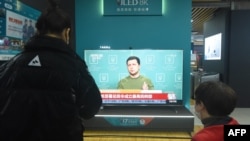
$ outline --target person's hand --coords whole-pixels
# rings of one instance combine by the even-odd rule
[[[142,88],[144,90],[148,90],[148,84],[145,82],[144,81]]]

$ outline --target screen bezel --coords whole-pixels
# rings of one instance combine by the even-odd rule
[[[165,106],[178,105],[182,105],[183,103],[183,90],[182,93],[182,99],[177,99],[173,101],[166,100],[166,103],[162,104],[163,103],[159,104],[145,103],[146,104],[138,103],[103,103],[103,106],[107,107],[112,106],[123,106],[127,107],[132,106],[154,106],[152,107],[159,106]],[[149,49],[139,49],[135,50],[127,49],[91,49],[87,50],[84,50],[84,58],[86,62],[87,60],[86,55],[86,51],[92,50],[93,51],[125,51],[123,50],[130,51],[162,51],[160,50],[169,51],[167,50],[172,51],[182,51],[182,76],[183,74],[183,50],[179,49],[161,49],[157,50]],[[183,80],[181,85],[182,87],[182,91],[183,89]],[[89,64],[87,63],[86,63],[87,65]]]

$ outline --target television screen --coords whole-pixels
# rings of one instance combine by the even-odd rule
[[[205,56],[204,60],[221,60],[221,50],[222,33],[218,33],[218,34],[213,35],[205,38],[205,45],[204,50],[205,48],[204,54]]]
[[[37,18],[39,17],[41,12],[35,9],[16,0],[11,0],[13,1],[7,1],[0,3],[0,61],[4,61],[8,60],[14,56],[21,51],[22,51],[24,45],[30,37],[31,37],[35,34],[36,30],[35,26]]]
[[[177,104],[182,102],[183,94],[183,85],[182,81],[183,77],[183,50],[84,50],[84,57],[87,65],[90,72],[94,78],[101,92],[103,100],[103,104],[136,104],[151,105],[155,104],[159,105],[172,104]],[[151,82],[154,88],[145,90],[141,88],[135,89],[135,85],[139,85],[139,82],[135,82],[134,84],[125,84],[134,88],[127,87],[123,88],[118,86],[120,81],[125,78],[130,79],[128,78],[129,74],[128,67],[126,62],[129,56],[137,56],[140,60],[140,67],[139,71],[141,76],[148,78]]]

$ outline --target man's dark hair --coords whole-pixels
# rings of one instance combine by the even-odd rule
[[[40,35],[44,35],[48,33],[60,34],[65,28],[69,28],[71,27],[71,23],[70,16],[60,8],[57,0],[48,0],[49,4],[49,5],[46,11],[44,11],[38,19],[36,25],[37,30]]]
[[[139,65],[140,65],[140,59],[136,56],[131,56],[127,59],[126,63],[128,63],[128,61],[132,60],[136,60]]]
[[[208,81],[200,84],[195,91],[195,102],[198,104],[202,102],[206,108],[209,114],[213,116],[227,116],[233,111],[236,106],[237,100],[237,96],[234,90],[230,87],[224,83],[219,81]]]

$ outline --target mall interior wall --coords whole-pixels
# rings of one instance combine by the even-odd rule
[[[191,21],[190,23],[192,2],[191,0],[182,0],[182,2],[174,0],[162,0],[163,4],[163,10],[162,15],[158,16],[104,16],[102,11],[103,9],[102,0],[74,0],[76,1],[61,0],[61,5],[71,16],[73,24],[70,44],[73,46],[79,55],[83,58],[83,52],[87,49],[98,49],[102,46],[109,46],[113,49],[180,49],[184,50],[184,56],[183,89],[185,105],[189,105],[190,95],[190,47],[191,49],[190,41]],[[47,6],[46,1],[41,1],[37,2],[26,0],[19,0],[41,11]]]
[[[142,17],[144,16],[126,17],[106,17],[102,15],[102,6],[100,2],[101,0],[74,0],[76,1],[61,0],[63,8],[70,13],[74,26],[76,20],[77,33],[75,33],[75,26],[72,27],[71,42],[72,46],[77,49],[77,51],[81,56],[84,49],[96,49],[101,45],[111,45],[114,49],[119,48],[127,49],[127,48],[131,47],[135,49],[158,48],[170,49],[171,48],[184,49],[185,56],[184,65],[184,89],[188,94],[189,84],[189,50],[191,25],[189,22],[191,18],[191,13],[185,11],[191,11],[191,0],[181,2],[174,0],[164,0],[165,8],[162,16]],[[228,58],[220,62],[210,61],[211,62],[205,61],[201,63],[205,66],[205,71],[214,71],[222,73],[222,79],[236,90],[239,96],[237,107],[250,107],[250,103],[248,101],[250,98],[248,87],[250,79],[250,61],[249,54],[250,50],[249,46],[250,42],[249,36],[250,26],[249,18],[250,14],[250,10],[239,10],[235,11],[231,11],[229,17],[225,11],[220,12],[217,16],[205,25],[205,32],[206,36],[216,33],[221,31],[227,35],[226,40],[224,36],[222,47],[227,50],[221,55]],[[46,1],[41,1],[19,0],[41,11],[46,7]],[[76,46],[75,35],[79,36]],[[139,33],[137,32],[144,30],[146,32]],[[75,16],[81,18],[75,20]]]
[[[238,107],[250,107],[250,101],[249,103],[250,97],[249,89],[250,79],[250,54],[249,56],[250,50],[250,32],[249,34],[250,28],[250,10],[236,10],[231,12],[231,19],[230,26],[231,32],[229,40],[230,41],[229,62],[229,70],[228,68],[229,74],[229,85],[233,87],[237,92],[239,94],[238,103]]]
[[[222,33],[221,48],[221,59],[219,60],[205,60],[203,57],[203,67],[204,71],[209,72],[215,72],[220,73],[220,80],[224,82],[228,82],[228,72],[227,74],[228,68],[228,53],[229,49],[228,47],[229,43],[228,38],[230,32],[229,31],[229,27],[230,9],[226,8],[225,9],[221,9],[215,13],[213,18],[210,20],[204,23],[204,37],[208,37],[219,33]]]
[[[250,42],[250,38],[249,34],[250,28],[250,19],[248,18],[250,15],[250,10],[233,10],[223,9],[218,11],[214,17],[209,21],[204,24],[204,38],[214,34],[221,32],[223,36],[222,37],[222,60],[203,60],[203,66],[205,71],[210,72],[219,72],[221,75],[221,81],[225,82],[235,90],[238,94],[238,98],[237,107],[250,108],[249,98],[250,99],[249,89],[250,79],[250,58],[249,54],[250,50],[249,46]]]
[[[89,49],[100,49],[100,46],[107,46],[111,49],[180,49],[184,51],[184,56],[183,89],[183,97],[186,105],[189,105],[190,95],[190,61],[191,23],[190,21],[191,17],[191,8],[192,4],[191,0],[183,0],[182,2],[174,0],[162,0],[163,4],[163,10],[162,15],[157,16],[149,15],[140,16],[136,15],[130,16],[103,16],[103,9],[102,0],[93,0],[89,1],[83,0],[75,0],[76,45],[76,51],[83,59],[84,50]]]

